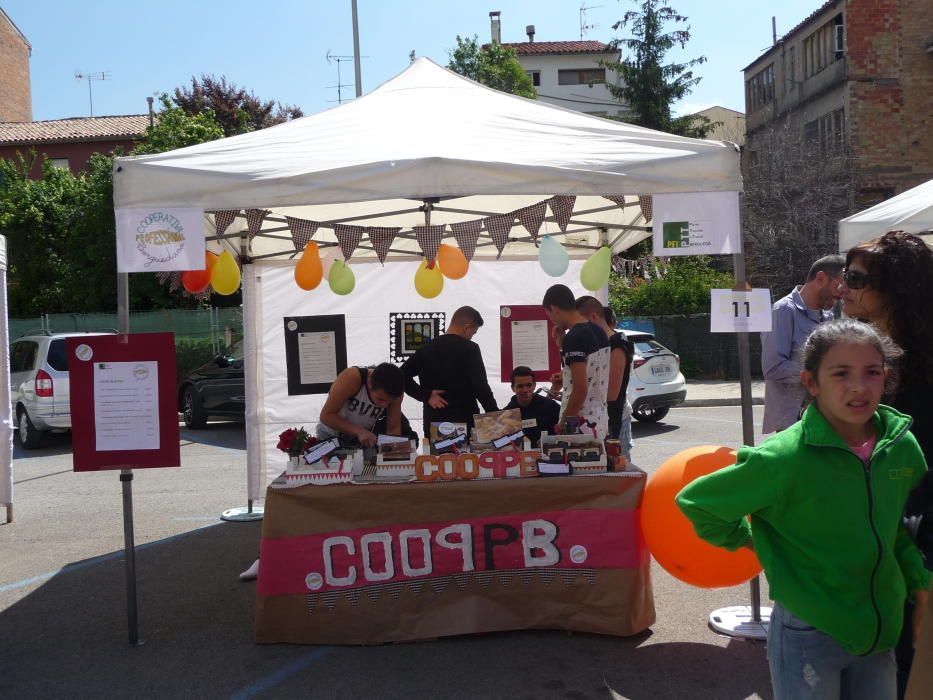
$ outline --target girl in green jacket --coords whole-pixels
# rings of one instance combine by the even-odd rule
[[[741,449],[736,464],[695,480],[679,493],[676,501],[702,539],[724,548],[754,547],[767,576],[774,604],[768,635],[768,657],[776,700],[835,699],[895,700],[896,672],[892,649],[899,638],[905,597],[916,598],[918,612],[924,609],[929,576],[900,519],[909,492],[927,470],[923,456],[910,430],[910,418],[880,403],[894,347],[868,324],[845,320],[818,325],[805,343],[801,380],[813,401],[800,421],[754,448]]]

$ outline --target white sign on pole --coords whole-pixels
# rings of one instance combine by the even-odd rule
[[[770,332],[772,328],[772,303],[769,289],[754,289],[746,291],[738,291],[727,289],[711,289],[711,332],[729,333],[740,332]]]
[[[741,236],[738,192],[699,192],[691,193],[652,195],[653,254],[657,256],[734,254],[741,251]]]
[[[134,209],[115,209],[117,248],[117,268],[119,273],[140,272],[205,270],[205,244],[204,211],[196,208]]]

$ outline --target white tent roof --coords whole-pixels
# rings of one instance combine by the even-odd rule
[[[283,217],[289,215],[319,222],[404,227],[393,248],[394,253],[418,253],[417,244],[403,230],[426,222],[421,201],[436,197],[431,224],[449,223],[509,212],[555,195],[578,195],[567,243],[595,246],[599,227],[606,228],[616,250],[627,247],[649,235],[637,205],[623,210],[601,196],[626,194],[635,205],[638,195],[675,192],[742,190],[737,148],[733,144],[680,137],[583,114],[489,89],[422,58],[369,94],[339,107],[263,130],[154,155],[116,159],[114,177],[114,207],[196,207],[208,210],[270,209],[272,213],[251,248],[256,257],[295,253]],[[510,256],[534,254],[527,237],[512,238],[505,252]],[[324,243],[334,240],[333,231],[321,230],[314,239]],[[484,235],[476,256],[487,255],[491,245]],[[551,216],[540,233],[558,232]],[[227,237],[243,227],[242,218],[228,230]],[[374,255],[364,244],[359,255]]]
[[[901,230],[917,234],[933,231],[933,179],[863,211],[841,220],[839,226],[839,250],[845,251],[864,241],[877,237],[890,230]]]

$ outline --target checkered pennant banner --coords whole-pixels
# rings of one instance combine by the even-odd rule
[[[565,233],[573,212],[576,196],[566,196],[556,195],[547,201],[549,205],[561,232]]]
[[[604,198],[611,201],[618,205],[622,209],[624,209],[626,204],[624,195],[603,195],[603,199]]]
[[[286,216],[286,222],[291,234],[294,246],[296,251],[303,250],[313,237],[320,225],[318,222],[298,218],[289,216]]]
[[[474,220],[449,224],[457,243],[468,261],[471,261],[475,252],[476,244],[483,225],[483,220]]]
[[[349,262],[350,258],[360,242],[365,231],[364,227],[341,224],[334,224],[335,235],[339,244],[345,261]]]
[[[250,241],[260,232],[264,219],[270,212],[269,210],[259,209],[248,209],[246,212],[248,235]]]
[[[646,222],[652,221],[653,215],[653,201],[651,196],[639,196],[639,205],[643,216]]]
[[[373,246],[379,260],[383,265],[391,245],[401,228],[398,227],[367,227],[368,237]]]
[[[214,216],[216,238],[221,238],[229,227],[233,222],[239,212],[238,210],[220,210],[218,211],[209,212]]]
[[[501,257],[502,252],[508,240],[510,232],[515,220],[515,212],[506,214],[494,216],[483,219],[483,223],[498,251],[497,260]]]
[[[437,254],[438,248],[442,241],[445,229],[445,225],[432,225],[428,226],[412,226],[415,233],[416,239],[429,264],[434,262]]]
[[[160,284],[165,285],[168,283],[170,293],[174,293],[181,285],[181,271],[161,271],[156,273],[157,280]]]
[[[546,215],[547,207],[547,200],[543,201],[518,210],[515,213],[520,223],[531,235],[536,246],[540,228]]]

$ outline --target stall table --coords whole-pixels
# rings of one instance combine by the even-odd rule
[[[638,511],[646,480],[643,471],[607,475],[393,484],[311,486],[267,490],[257,589],[256,640],[263,643],[340,644],[373,644],[462,634],[534,628],[570,630],[623,636],[638,634],[655,622],[648,553],[640,531]]]

